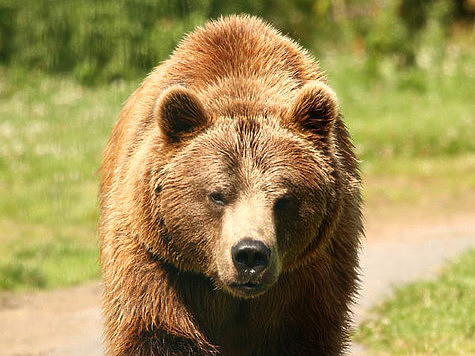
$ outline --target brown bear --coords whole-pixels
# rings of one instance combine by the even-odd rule
[[[333,91],[312,56],[294,42],[253,16],[231,16],[211,22],[187,36],[168,59],[156,68],[128,100],[112,132],[104,153],[100,191],[101,211],[99,226],[104,287],[105,342],[107,355],[340,355],[346,350],[350,326],[350,307],[357,288],[359,239],[362,232],[359,167]]]

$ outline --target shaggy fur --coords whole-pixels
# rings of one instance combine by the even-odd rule
[[[107,355],[340,355],[347,345],[350,322],[350,306],[356,290],[359,240],[361,234],[360,181],[356,159],[339,111],[336,97],[314,59],[295,43],[258,19],[245,16],[234,16],[211,22],[185,38],[167,61],[158,66],[127,101],[113,130],[104,153],[100,193],[101,213],[99,225],[104,286],[105,343]],[[253,281],[262,288],[251,295],[245,295],[232,284],[239,280],[230,257],[230,247],[245,236],[262,241],[271,249],[270,267]]]

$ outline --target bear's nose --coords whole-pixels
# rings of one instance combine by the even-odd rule
[[[239,273],[257,273],[262,271],[268,266],[271,251],[263,242],[250,239],[243,239],[231,248],[231,251],[233,262]]]

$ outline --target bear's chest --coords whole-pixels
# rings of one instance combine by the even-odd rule
[[[262,354],[262,350],[264,350],[269,343],[269,337],[273,335],[277,334],[277,325],[273,325],[270,319],[261,313],[256,313],[255,308],[251,307],[248,302],[243,301],[228,310],[227,316],[213,332],[212,338],[215,344],[219,346],[220,351],[222,355],[238,356]]]

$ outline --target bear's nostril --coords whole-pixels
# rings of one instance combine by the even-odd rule
[[[249,255],[248,255],[247,251],[239,251],[235,256],[234,260],[238,263],[243,264],[248,264]]]
[[[267,262],[268,258],[263,254],[258,252],[254,255],[254,261],[256,265],[263,265],[267,264]]]
[[[242,240],[232,247],[231,251],[233,262],[236,268],[239,272],[243,272],[253,270],[256,272],[259,272],[265,269],[268,265],[271,251],[265,244],[260,241],[249,239]]]

